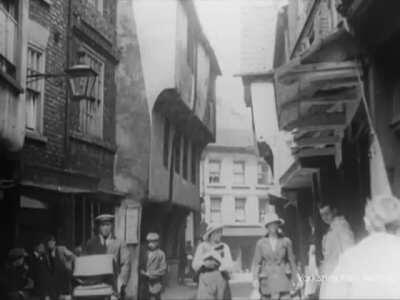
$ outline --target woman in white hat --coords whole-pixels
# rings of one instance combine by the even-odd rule
[[[257,242],[253,262],[254,287],[259,289],[262,300],[273,299],[290,299],[290,293],[295,285],[294,283],[297,279],[297,272],[291,240],[280,233],[280,226],[285,222],[274,213],[272,213],[266,216],[265,226],[268,233]],[[289,264],[291,271],[291,276],[287,272],[287,264]]]
[[[228,300],[231,299],[231,294],[229,286],[229,277],[233,267],[233,263],[229,246],[225,243],[221,242],[223,227],[224,226],[214,225],[209,227],[205,234],[203,236],[203,242],[200,243],[197,248],[194,256],[192,266],[195,271],[198,274],[200,282],[202,275],[208,271],[206,270],[215,268],[214,264],[216,263],[211,260],[205,260],[204,258],[206,254],[212,251],[216,251],[221,256],[220,262],[218,268],[226,282],[226,287],[224,297],[220,299]]]

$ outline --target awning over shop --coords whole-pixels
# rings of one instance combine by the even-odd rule
[[[118,190],[103,188],[99,182],[99,178],[75,171],[62,169],[45,167],[36,165],[25,165],[24,172],[24,176],[19,183],[19,185],[23,190],[30,191],[44,191],[52,195],[61,194],[70,194],[86,196],[86,197],[101,201],[119,201],[126,195]]]

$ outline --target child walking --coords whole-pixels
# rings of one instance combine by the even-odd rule
[[[140,268],[140,272],[145,290],[143,299],[156,300],[161,300],[161,296],[163,288],[162,281],[163,277],[167,271],[167,266],[166,261],[165,254],[159,247],[159,235],[156,233],[149,233],[146,238],[147,242],[147,249],[143,257]]]

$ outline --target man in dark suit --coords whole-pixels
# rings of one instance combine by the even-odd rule
[[[120,283],[120,294],[123,299],[130,274],[130,258],[129,251],[125,243],[114,236],[113,233],[114,215],[104,214],[95,218],[96,222],[98,234],[88,241],[86,247],[85,252],[90,255],[97,254],[113,254],[116,268],[115,272],[114,289],[118,291],[118,280]]]
[[[34,287],[33,292],[34,296],[41,300],[46,299],[49,295],[47,286],[50,281],[50,277],[51,277],[49,269],[47,264],[46,257],[46,251],[45,247],[44,242],[38,240],[34,247],[34,250],[30,262],[30,275],[34,283]]]

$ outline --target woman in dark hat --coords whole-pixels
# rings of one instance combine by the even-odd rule
[[[259,289],[261,296],[261,300],[274,299],[291,299],[290,294],[294,287],[294,282],[297,278],[297,270],[291,240],[280,233],[280,226],[285,222],[274,213],[272,213],[266,216],[265,226],[268,233],[257,242],[253,262],[254,287]],[[291,275],[287,273],[287,263],[290,267]]]

